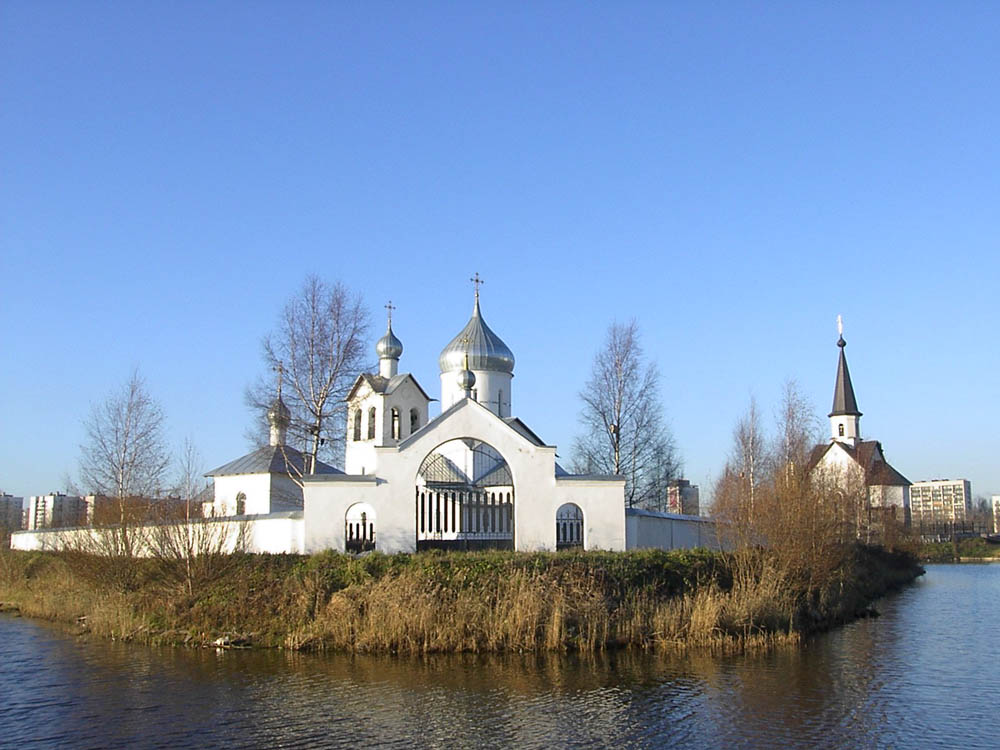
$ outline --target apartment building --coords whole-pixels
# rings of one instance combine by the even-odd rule
[[[936,480],[918,481],[910,486],[910,503],[912,522],[916,524],[923,523],[963,522],[971,515],[972,509],[971,483],[964,479],[934,479]]]

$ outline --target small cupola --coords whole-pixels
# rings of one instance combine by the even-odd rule
[[[392,310],[396,308],[390,302],[385,306],[388,312],[386,333],[376,343],[376,353],[379,359],[379,374],[383,377],[391,378],[398,373],[398,362],[403,350],[402,342],[394,335],[391,325]]]

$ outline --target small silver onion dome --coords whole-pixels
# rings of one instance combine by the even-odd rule
[[[279,395],[267,412],[267,418],[270,425],[287,427],[290,423],[291,417],[290,411],[284,403]]]
[[[377,355],[380,359],[399,359],[403,350],[402,342],[396,337],[392,331],[390,322],[387,328],[386,334],[378,340],[375,347]]]
[[[501,339],[490,329],[481,316],[478,295],[472,316],[466,325],[443,350],[439,357],[439,366],[442,373],[462,370],[465,366],[465,355],[468,354],[468,367],[474,370],[513,373],[515,361],[513,353]]]
[[[458,379],[458,386],[464,391],[469,391],[474,388],[476,380],[475,375],[471,370],[464,369],[459,372]]]

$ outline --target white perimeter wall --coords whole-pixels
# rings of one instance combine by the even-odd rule
[[[303,515],[299,512],[264,516],[210,519],[190,526],[190,538],[210,540],[210,546],[226,552],[233,552],[240,546],[246,552],[279,554],[284,553],[303,554]],[[66,548],[88,549],[100,546],[102,530],[98,528],[78,528],[15,532],[11,536],[11,548],[21,550],[58,550]],[[136,528],[137,538],[152,540],[161,529],[173,529],[182,534],[182,524],[146,525]],[[139,543],[139,555],[152,556],[151,541]]]
[[[702,547],[717,550],[721,548],[714,521],[703,517],[663,513],[633,509],[626,511],[626,546],[628,550],[648,548],[667,549],[688,549]]]

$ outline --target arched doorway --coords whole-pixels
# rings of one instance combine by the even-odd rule
[[[470,438],[447,441],[425,457],[417,473],[415,491],[415,522],[417,534],[417,549],[514,549],[514,489],[512,476],[508,463],[490,444]]]
[[[345,516],[345,550],[353,554],[375,549],[375,523],[376,517],[374,509],[368,503],[357,503],[349,507]]]
[[[557,510],[556,519],[556,532],[557,550],[575,547],[583,547],[583,530],[584,518],[582,509],[574,503],[566,503]]]

